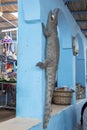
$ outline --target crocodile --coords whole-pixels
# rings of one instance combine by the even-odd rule
[[[58,67],[59,59],[60,48],[58,36],[57,26],[58,24],[58,14],[59,10],[57,7],[53,12],[51,9],[48,15],[47,25],[45,27],[44,23],[42,23],[42,27],[43,33],[46,39],[47,44],[46,45],[46,58],[43,62],[39,62],[35,65],[37,66],[41,68],[41,69],[45,69],[46,71],[46,90],[45,105],[45,109],[43,123],[43,129],[46,129],[47,128],[51,115],[52,107],[51,103],[52,105],[52,97],[55,84],[56,80],[56,76]]]

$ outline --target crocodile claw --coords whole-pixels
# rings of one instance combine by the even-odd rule
[[[41,68],[42,69],[44,69],[44,63],[43,62],[39,62],[35,65]]]

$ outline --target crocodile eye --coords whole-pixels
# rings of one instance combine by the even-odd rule
[[[51,15],[51,20],[54,20],[54,15]]]

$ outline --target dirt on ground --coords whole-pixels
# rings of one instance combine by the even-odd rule
[[[10,109],[0,109],[0,122],[2,122],[10,119],[15,117],[15,110],[10,110],[12,109],[8,110]]]

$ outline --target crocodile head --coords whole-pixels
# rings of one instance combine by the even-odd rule
[[[52,13],[52,10],[49,12],[48,21],[47,25],[48,23],[48,28],[49,26],[52,27],[57,26],[58,22],[58,15],[59,9],[57,7]]]

